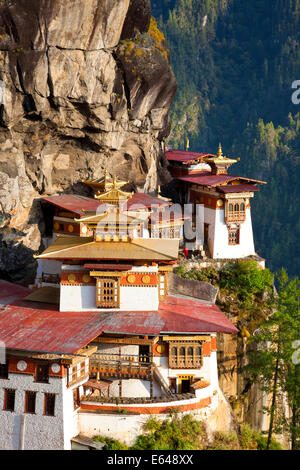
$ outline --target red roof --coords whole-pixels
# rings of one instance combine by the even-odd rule
[[[145,207],[149,208],[152,206],[169,206],[171,203],[163,199],[156,197],[150,195],[145,193],[134,193],[134,195],[127,202],[124,206],[124,210],[132,210],[139,209]]]
[[[165,301],[161,303],[158,311],[134,312],[118,312],[114,311],[108,312],[93,311],[83,312],[61,312],[53,305],[24,301],[19,301],[0,309],[0,340],[4,342],[7,349],[13,349],[53,353],[74,354],[102,333],[112,333],[146,335],[157,335],[161,333],[211,333],[215,332],[234,333],[238,331],[216,305],[190,298],[169,296]]]
[[[236,180],[238,177],[226,174],[215,175],[213,174],[209,171],[203,171],[203,172],[188,176],[180,176],[175,179],[177,179],[181,181],[185,181],[190,183],[202,185],[207,186],[218,186],[225,183]]]
[[[84,215],[86,211],[96,211],[101,205],[105,209],[105,204],[96,199],[83,196],[79,195],[67,194],[63,194],[55,196],[44,197],[41,199],[63,209],[73,212],[79,215]]]
[[[132,265],[127,265],[118,263],[112,264],[111,264],[89,263],[88,264],[84,264],[84,269],[97,270],[109,270],[113,271],[116,270],[120,270],[127,271],[132,269]]]
[[[171,161],[175,161],[185,163],[190,163],[194,161],[199,159],[203,159],[203,157],[215,157],[216,155],[205,153],[194,152],[179,150],[167,150],[165,153],[167,160]]]
[[[208,171],[203,171],[203,172],[188,176],[179,176],[175,178],[178,180],[188,182],[193,184],[197,184],[199,185],[224,188],[226,184],[238,180],[243,181],[246,183],[254,183],[265,184],[265,182],[248,178],[237,176],[232,175],[224,174],[215,175]],[[240,185],[231,186],[235,188]],[[254,186],[249,185],[252,189]]]
[[[253,185],[227,185],[225,186],[221,186],[218,188],[220,192],[226,193],[230,193],[247,192],[259,191],[259,189],[257,186]]]
[[[32,292],[29,288],[19,285],[10,283],[10,282],[3,280],[0,279],[0,305],[5,305],[10,304],[19,299],[21,299],[25,297],[31,293]]]

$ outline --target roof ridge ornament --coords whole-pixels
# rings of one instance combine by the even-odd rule
[[[218,158],[222,158],[223,157],[223,153],[221,143],[219,143],[218,152],[217,154]]]

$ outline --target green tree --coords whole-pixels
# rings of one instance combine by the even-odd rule
[[[250,356],[250,363],[246,368],[250,373],[252,377],[271,398],[270,403],[266,409],[270,418],[266,449],[269,451],[273,434],[285,430],[289,435],[292,449],[299,449],[299,415],[300,399],[299,364],[295,360],[294,347],[295,343],[300,337],[300,283],[298,277],[290,280],[286,272],[283,268],[278,276],[278,292],[274,299],[274,313],[260,326],[259,333],[254,338],[256,345],[255,349]],[[287,397],[290,414],[279,408],[279,398]]]

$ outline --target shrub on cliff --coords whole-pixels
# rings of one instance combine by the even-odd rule
[[[257,263],[253,260],[240,260],[227,264],[220,272],[220,278],[219,282],[220,288],[229,289],[234,292],[237,293],[239,298],[245,300],[260,294],[266,290],[271,289],[274,279],[273,274],[267,269],[260,269]]]

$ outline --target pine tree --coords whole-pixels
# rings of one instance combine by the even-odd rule
[[[274,312],[260,327],[259,332],[254,338],[256,349],[250,354],[250,363],[246,368],[254,381],[259,383],[261,390],[265,391],[271,399],[265,410],[270,416],[268,433],[267,450],[269,450],[273,433],[286,431],[289,436],[291,444],[291,449],[299,449],[299,434],[300,382],[300,361],[295,359],[295,344],[300,339],[300,282],[298,278],[290,280],[286,272],[283,268],[278,276],[278,292],[274,299]],[[283,398],[287,399],[289,413],[280,409],[278,401]]]

